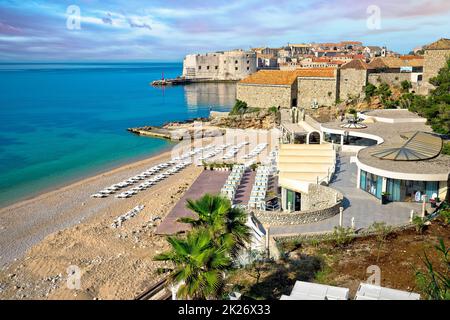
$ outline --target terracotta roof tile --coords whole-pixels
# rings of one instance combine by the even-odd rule
[[[413,55],[403,55],[399,57],[400,59],[405,60],[411,60],[420,59],[424,59],[424,57],[423,56]]]
[[[408,66],[415,67],[419,67],[423,66],[423,59],[417,58],[419,59],[413,59],[407,60],[395,57],[378,57],[374,59],[368,64],[368,69],[392,68],[399,68]]]
[[[304,68],[290,71],[278,70],[261,70],[243,79],[238,83],[249,84],[256,84],[279,85],[291,85],[295,82],[298,77],[327,77],[331,78],[335,76],[334,68]]]
[[[341,44],[348,45],[362,45],[362,42],[356,41],[341,41]]]
[[[429,45],[425,46],[425,50],[449,50],[450,48],[450,39],[442,38],[434,42]]]
[[[349,69],[366,70],[367,68],[367,64],[361,60],[359,59],[353,59],[347,63],[343,65],[342,65],[341,69]]]

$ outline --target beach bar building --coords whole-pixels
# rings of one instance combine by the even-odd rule
[[[335,122],[322,124],[325,140],[339,143],[342,151],[353,152],[357,153],[352,159],[357,166],[357,188],[365,191],[381,200],[383,196],[389,201],[411,202],[422,202],[425,195],[427,200],[438,198],[443,199],[448,198],[450,167],[450,157],[441,153],[443,143],[441,137],[432,133],[430,127],[425,124],[426,120],[406,110],[398,109],[391,110],[377,110],[358,114],[361,119],[360,126],[351,128],[344,123]]]

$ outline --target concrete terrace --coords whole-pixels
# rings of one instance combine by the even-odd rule
[[[244,174],[242,178],[241,182],[236,192],[235,198],[233,202],[238,205],[247,205],[250,199],[251,192],[255,179],[256,173],[255,171],[247,170]]]
[[[189,225],[177,222],[178,219],[182,217],[190,217],[195,218],[196,214],[186,208],[186,203],[187,199],[197,199],[206,193],[216,194],[219,193],[229,174],[229,171],[218,171],[204,170],[192,185],[164,219],[158,227],[156,231],[156,234],[170,235],[189,230]]]
[[[344,216],[343,223],[345,227],[350,227],[352,217],[355,217],[355,225],[356,229],[365,228],[376,222],[385,222],[390,225],[401,225],[409,222],[411,208],[419,214],[421,211],[421,204],[417,203],[392,202],[386,205],[381,205],[379,200],[362,190],[356,188],[357,168],[355,164],[350,162],[350,154],[341,154],[338,158],[335,177],[332,181],[329,186],[342,192],[344,196]],[[322,232],[332,231],[339,222],[339,214],[331,218],[310,224],[287,226],[275,226],[270,228],[270,234],[274,236],[283,235]]]

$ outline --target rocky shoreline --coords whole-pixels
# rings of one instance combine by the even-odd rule
[[[260,111],[238,115],[231,115],[224,113],[217,113],[218,116],[211,116],[207,118],[203,117],[193,118],[182,121],[176,121],[168,122],[160,126],[145,126],[132,128],[128,128],[127,131],[139,135],[166,139],[174,141],[179,141],[196,138],[207,138],[221,136],[225,134],[227,128],[236,129],[271,129],[275,127],[277,123],[277,114],[266,110],[260,110]]]

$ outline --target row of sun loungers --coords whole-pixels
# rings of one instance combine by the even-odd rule
[[[339,287],[320,284],[300,281],[296,281],[290,295],[282,295],[280,300],[349,300],[350,298],[348,288]],[[366,283],[360,283],[359,287],[354,298],[356,300],[420,300],[420,294],[412,292],[388,288]]]
[[[261,210],[265,210],[265,205],[264,201],[266,197],[269,179],[272,169],[268,166],[258,166],[257,170],[254,183],[252,189],[249,202],[249,208],[255,208]]]
[[[223,155],[222,159],[224,160],[228,160],[234,158],[234,157],[239,151],[244,146],[249,144],[249,142],[242,142],[238,144],[234,146],[233,146]]]
[[[222,194],[226,197],[232,201],[236,195],[236,191],[241,181],[245,171],[245,166],[243,165],[234,165],[232,170],[225,183],[221,190],[221,194]]]
[[[116,198],[128,198],[138,193],[138,192],[146,190],[160,181],[174,174],[183,169],[191,163],[190,161],[187,161],[180,163],[162,173],[155,176],[145,181],[139,185],[129,190],[116,195]]]
[[[278,150],[276,149],[277,150],[273,150],[270,152],[268,157],[264,163],[265,165],[270,166],[275,172],[276,170],[277,164]]]
[[[172,159],[174,161],[184,161],[200,153],[203,153],[208,152],[215,148],[215,145],[212,144],[205,147],[198,147],[188,152],[187,152],[180,156]]]
[[[210,151],[198,158],[198,164],[201,165],[203,161],[216,157],[217,155],[221,153],[226,149],[232,145],[228,143],[229,144],[224,144],[217,146],[213,146],[208,150],[203,150],[206,151]]]
[[[268,145],[267,143],[260,143],[248,154],[242,157],[245,159],[249,159],[257,157]]]
[[[144,180],[166,168],[169,167],[175,163],[175,161],[169,161],[169,162],[156,165],[141,173],[128,179],[113,185],[98,192],[98,193],[91,195],[91,197],[96,198],[103,198],[113,194],[122,189],[132,185],[140,181]]]
[[[121,226],[123,222],[132,218],[142,211],[143,210],[145,206],[143,205],[139,205],[134,208],[126,213],[116,218],[113,222],[111,226],[113,228],[117,228]]]

